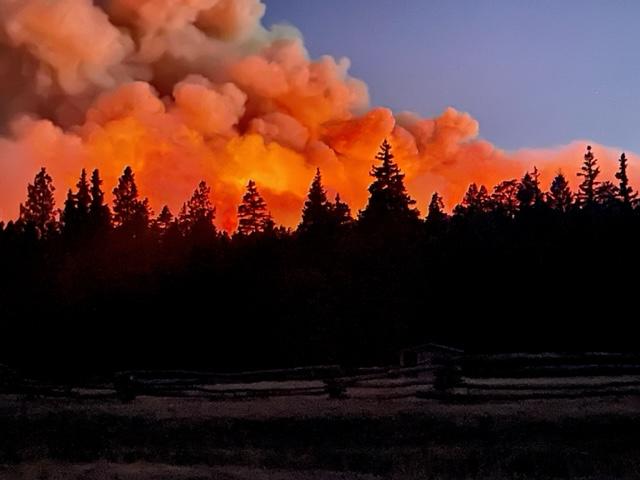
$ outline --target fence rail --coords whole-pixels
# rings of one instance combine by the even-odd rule
[[[131,400],[138,396],[205,398],[213,401],[218,400],[305,396],[340,398],[399,399],[413,397],[451,402],[504,401],[545,398],[571,398],[619,395],[640,395],[640,354],[592,352],[585,354],[564,354],[556,353],[538,354],[458,355],[440,364],[428,364],[407,368],[393,366],[346,370],[337,365],[325,365],[273,370],[226,373],[178,370],[155,371],[145,370],[117,372],[112,382],[105,379],[84,384],[66,385],[39,382],[12,377],[0,378],[0,393],[40,397],[87,399],[112,399]]]

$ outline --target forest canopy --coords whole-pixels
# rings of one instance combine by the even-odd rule
[[[542,185],[537,167],[491,187],[472,183],[458,205],[449,213],[437,191],[421,213],[405,188],[403,171],[394,158],[392,144],[384,141],[372,167],[368,203],[356,213],[337,195],[330,199],[319,168],[311,182],[296,230],[276,225],[257,182],[249,180],[237,209],[238,227],[234,233],[216,228],[215,191],[202,180],[177,213],[164,206],[156,215],[138,188],[134,170],[127,165],[113,190],[112,204],[105,202],[105,187],[98,170],[80,172],[75,189],[69,189],[63,206],[56,205],[54,180],[43,167],[28,186],[18,219],[0,224],[0,321],[2,328],[0,360],[35,369],[72,364],[82,357],[82,369],[93,371],[136,366],[194,366],[228,368],[301,365],[317,363],[378,364],[391,362],[398,348],[434,339],[475,349],[532,349],[635,348],[629,335],[628,300],[640,256],[633,247],[640,233],[640,212],[637,195],[627,176],[628,160],[621,153],[618,171],[611,180],[601,176],[595,151],[588,146],[575,174],[558,171],[550,185]]]

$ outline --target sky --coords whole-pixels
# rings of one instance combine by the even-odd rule
[[[636,20],[640,18],[640,1],[547,0],[526,1],[496,0],[264,0],[267,5],[265,24],[290,23],[302,31],[310,54],[315,57],[325,54],[352,59],[351,74],[368,82],[372,104],[386,106],[396,111],[409,110],[427,116],[436,116],[448,105],[467,112],[480,121],[481,136],[508,150],[526,147],[553,147],[578,139],[586,139],[612,146],[640,152],[640,35]]]

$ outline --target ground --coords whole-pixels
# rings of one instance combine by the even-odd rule
[[[114,400],[72,400],[26,399],[15,395],[0,397],[0,474],[1,479],[90,480],[274,479],[291,480],[459,478],[639,478],[640,466],[640,398],[630,396],[601,399],[541,400],[465,405],[449,405],[421,399],[377,400],[354,399],[332,400],[322,397],[284,397],[267,399],[213,401],[202,399],[174,399],[141,397],[126,405]]]

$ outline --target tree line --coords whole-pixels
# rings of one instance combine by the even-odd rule
[[[103,234],[112,229],[138,234],[148,230],[159,236],[218,235],[214,223],[216,211],[211,199],[211,190],[205,181],[200,182],[190,198],[175,216],[166,204],[154,218],[147,198],[140,198],[133,170],[127,166],[113,191],[113,204],[111,208],[105,202],[99,170],[94,170],[89,179],[86,170],[82,169],[75,191],[69,189],[62,210],[55,208],[53,180],[44,167],[36,175],[32,184],[28,185],[26,202],[20,205],[19,220],[0,224],[0,230],[10,234],[31,234],[42,240],[60,235],[71,240],[92,233]],[[521,178],[505,180],[494,186],[491,192],[483,185],[471,184],[460,203],[449,216],[445,211],[443,199],[436,191],[431,198],[423,223],[433,229],[460,218],[491,214],[513,219],[519,214],[532,209],[545,209],[563,214],[579,211],[591,213],[598,211],[631,212],[637,207],[637,194],[630,184],[627,171],[629,162],[623,152],[619,159],[619,168],[615,176],[617,183],[599,180],[600,172],[595,155],[588,145],[578,177],[582,178],[575,195],[563,172],[559,171],[553,180],[548,191],[543,191],[540,181],[540,173],[536,167]],[[376,158],[381,163],[373,167],[371,175],[374,179],[369,188],[370,197],[366,206],[354,220],[350,208],[337,194],[333,202],[328,199],[319,168],[313,179],[302,211],[300,225],[293,231],[276,225],[266,203],[253,180],[249,180],[237,212],[238,225],[235,235],[246,236],[259,234],[276,235],[306,235],[335,234],[346,229],[360,226],[370,228],[390,222],[396,224],[413,223],[416,227],[420,214],[405,188],[403,175],[391,152],[391,146],[385,139]]]
[[[339,195],[329,200],[319,169],[312,181],[296,230],[277,226],[255,182],[249,181],[237,210],[238,226],[232,236],[215,228],[216,212],[207,183],[202,180],[175,216],[165,205],[155,217],[147,200],[139,194],[133,170],[126,166],[114,189],[112,206],[107,205],[100,172],[82,170],[74,189],[69,189],[62,209],[56,209],[53,180],[44,167],[34,176],[17,220],[0,225],[0,358],[35,369],[64,364],[92,371],[119,367],[188,365],[232,368],[295,365],[330,362],[349,364],[388,363],[400,347],[429,340],[445,341],[476,349],[519,348],[635,348],[625,331],[636,269],[640,256],[632,246],[640,237],[639,197],[628,181],[628,159],[622,153],[614,182],[601,180],[596,154],[588,146],[577,176],[580,184],[574,193],[564,172],[558,172],[545,192],[536,167],[519,178],[502,181],[491,190],[471,183],[460,204],[447,214],[441,195],[434,193],[423,217],[405,187],[404,176],[386,139],[375,158],[367,205],[355,215]],[[593,325],[586,319],[595,315],[600,320]]]

